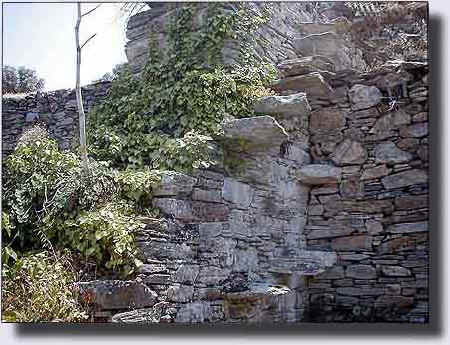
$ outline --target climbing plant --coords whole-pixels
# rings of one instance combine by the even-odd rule
[[[227,117],[247,117],[253,115],[252,104],[259,98],[270,93],[265,87],[276,75],[273,67],[258,60],[257,56],[251,54],[245,39],[267,19],[270,13],[267,9],[257,15],[244,6],[236,12],[229,13],[220,11],[220,4],[209,4],[205,18],[206,23],[199,23],[197,4],[186,4],[176,9],[176,13],[168,25],[167,44],[165,49],[160,48],[155,37],[150,37],[148,62],[138,78],[134,77],[130,70],[123,72],[113,84],[108,99],[91,113],[89,123],[89,137],[91,154],[99,159],[112,161],[113,165],[119,167],[135,167],[144,165],[159,169],[187,170],[200,166],[208,166],[214,162],[210,159],[212,150],[209,144],[216,133],[222,120]],[[226,67],[221,59],[221,54],[226,42],[238,39],[243,42],[236,61]]]

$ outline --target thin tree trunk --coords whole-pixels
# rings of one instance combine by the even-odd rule
[[[88,166],[87,149],[86,142],[85,119],[85,115],[82,98],[80,83],[81,52],[79,37],[79,31],[81,20],[81,5],[78,1],[77,6],[78,17],[75,28],[76,48],[77,59],[76,64],[76,97],[79,116],[79,124],[80,144],[80,148],[82,160],[83,167],[86,172],[88,171]]]

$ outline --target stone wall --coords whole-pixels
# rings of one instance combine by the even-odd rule
[[[328,183],[311,188],[308,209],[308,220],[304,230],[308,249],[336,252],[338,256],[337,266],[309,281],[308,289],[310,308],[309,318],[313,321],[372,321],[427,322],[428,318],[428,69],[427,63],[390,62],[378,71],[368,74],[346,71],[329,74],[323,61],[313,58],[285,62],[279,66],[285,78],[275,83],[274,88],[281,94],[306,91],[312,110],[309,123],[310,151],[313,164],[324,164],[341,169],[343,178],[337,183]],[[325,73],[316,74],[305,67],[318,64]]]
[[[198,171],[191,176],[168,172],[154,194],[153,205],[161,210],[162,219],[142,218],[148,226],[136,236],[144,264],[133,281],[95,281],[78,283],[79,291],[94,297],[98,317],[118,322],[217,323],[376,321],[426,323],[428,319],[428,69],[427,63],[390,61],[377,71],[365,74],[348,68],[359,58],[350,62],[351,50],[345,51],[331,24],[309,24],[300,26],[299,34],[285,34],[294,54],[278,54],[274,48],[272,61],[277,64],[280,78],[271,85],[276,95],[263,98],[255,107],[256,117],[228,121],[223,127],[223,135],[216,140],[224,158],[222,163],[206,171]],[[47,123],[63,147],[67,147],[76,124],[75,97],[60,91],[60,96],[45,96],[42,102],[32,98],[16,101],[4,100],[3,139],[8,145],[29,121],[34,121],[37,115]],[[164,23],[171,14],[164,7],[132,17],[128,27],[127,54],[136,71],[140,69],[146,52],[148,30],[159,30],[164,41]],[[109,85],[101,83],[84,96],[88,106],[103,97]],[[287,18],[280,14],[277,18],[289,26]]]
[[[37,122],[45,124],[48,129],[50,136],[58,141],[61,149],[67,149],[77,142],[79,137],[78,132],[78,115],[76,103],[76,96],[74,90],[58,90],[44,93],[35,93],[23,96],[4,96],[2,100],[2,158],[4,158],[13,151],[18,139],[23,131],[31,127]],[[99,82],[82,88],[83,103],[86,114],[95,105],[105,98],[111,84],[110,82]]]
[[[337,34],[335,24],[318,24],[312,22],[312,16],[308,8],[308,3],[296,2],[278,2],[266,3],[260,2],[234,3],[220,3],[221,13],[229,13],[236,12],[240,5],[249,9],[252,13],[261,14],[263,6],[270,6],[271,18],[255,32],[249,42],[250,52],[261,59],[276,64],[285,60],[303,56],[316,55],[324,55],[330,57],[338,70],[357,66],[362,67],[364,64],[361,57],[361,52],[353,48]],[[163,52],[167,46],[168,25],[175,15],[177,8],[180,4],[160,3],[153,5],[152,9],[140,13],[131,17],[128,22],[126,34],[128,41],[125,48],[128,61],[134,72],[139,72],[147,60],[150,33],[153,34]],[[222,64],[233,64],[239,57],[239,52],[244,42],[240,39],[226,41],[222,51]],[[197,3],[193,31],[201,30],[204,25],[208,9],[212,5],[207,3]],[[337,14],[328,13],[329,18],[333,19]]]
[[[199,171],[192,176],[168,172],[156,193],[152,203],[162,211],[163,219],[147,219],[148,226],[137,238],[145,262],[136,280],[127,282],[128,288],[122,287],[123,282],[113,282],[107,290],[101,280],[80,285],[96,296],[103,315],[116,322],[237,323],[284,322],[428,322],[428,96],[428,67],[426,63],[390,62],[377,72],[364,74],[353,71],[336,72],[333,64],[326,58],[314,56],[282,62],[278,67],[283,78],[271,85],[278,95],[263,98],[254,108],[261,116],[225,122],[223,138],[218,139],[223,149],[224,162],[208,171]],[[117,294],[136,296],[119,306],[114,304]],[[123,312],[132,305],[134,310]]]

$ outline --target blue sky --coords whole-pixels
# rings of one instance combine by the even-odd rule
[[[76,19],[76,3],[9,3],[3,2],[3,65],[24,66],[34,69],[40,77],[44,78],[46,82],[45,89],[50,90],[65,88],[75,88],[75,41],[74,30]],[[103,3],[98,9],[82,19],[80,33],[81,43],[94,33],[98,35],[83,48],[82,55],[81,80],[83,85],[97,79],[107,72],[110,72],[115,65],[126,61],[124,49],[125,41],[125,17],[120,15],[119,4]],[[94,7],[97,3],[86,3],[81,6],[83,13]]]

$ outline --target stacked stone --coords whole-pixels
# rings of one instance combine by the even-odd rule
[[[320,55],[331,56],[335,61],[337,68],[341,69],[364,65],[360,52],[349,47],[347,43],[337,36],[335,24],[318,24],[312,23],[312,18],[307,9],[308,4],[297,2],[274,2],[269,4],[260,2],[249,2],[244,4],[222,3],[220,11],[224,13],[230,13],[237,12],[243,5],[255,16],[261,15],[264,7],[270,6],[270,19],[259,28],[253,34],[251,39],[240,37],[235,40],[226,41],[221,53],[222,63],[231,65],[238,61],[241,49],[245,44],[249,49],[251,54],[266,62],[277,64],[288,59],[294,59],[300,56]],[[126,35],[128,40],[126,47],[126,55],[132,69],[135,73],[139,73],[147,61],[150,33],[155,38],[164,54],[167,44],[168,24],[175,14],[179,4],[161,3],[153,6],[150,10],[132,16],[128,22]],[[200,30],[204,26],[210,4],[198,3],[196,9],[192,31]]]
[[[271,322],[297,322],[303,319],[308,300],[306,286],[306,277],[317,275],[336,262],[336,254],[308,250],[302,230],[306,222],[306,212],[310,185],[316,183],[310,175],[309,156],[305,149],[309,137],[305,136],[309,109],[304,93],[293,97],[264,100],[258,107],[268,112],[277,112],[278,120],[268,115],[236,120],[224,124],[224,135],[220,139],[226,159],[212,170],[198,170],[193,177],[173,172],[165,173],[160,184],[153,190],[153,205],[162,211],[164,219],[143,219],[149,225],[136,236],[144,263],[136,280],[127,282],[126,287],[116,281],[101,281],[81,283],[81,295],[87,291],[94,297],[98,316],[107,316],[118,322],[166,322],[189,323],[213,322],[238,323]],[[240,169],[232,169],[226,162],[230,156],[240,159]],[[293,139],[288,146],[290,136],[280,123],[290,127],[292,137],[303,138],[296,144]],[[334,181],[333,177],[321,176],[318,181]],[[119,304],[117,295],[126,295],[125,302]],[[124,303],[135,309],[124,313]],[[304,124],[295,129],[292,124]],[[304,182],[298,181],[301,174]]]
[[[76,103],[76,96],[74,90],[59,90],[43,93],[36,93],[20,96],[4,96],[2,102],[2,157],[3,159],[13,151],[19,138],[23,131],[38,123],[44,124],[49,131],[49,135],[57,141],[61,149],[69,149],[78,139],[78,113]],[[110,82],[99,82],[82,88],[83,102],[86,113],[95,105],[100,103],[106,96],[111,84]]]
[[[338,266],[312,280],[309,286],[310,300],[310,317],[316,321],[371,321],[428,322],[428,149],[428,87],[427,83],[428,67],[425,63],[406,63],[398,61],[387,64],[382,71],[364,75],[352,72],[342,73],[336,78],[330,80],[330,85],[349,91],[336,97],[330,94],[331,106],[318,108],[310,115],[311,153],[314,163],[327,164],[341,168],[342,173],[341,183],[325,184],[311,189],[308,211],[308,223],[305,229],[308,248],[338,252]]]

